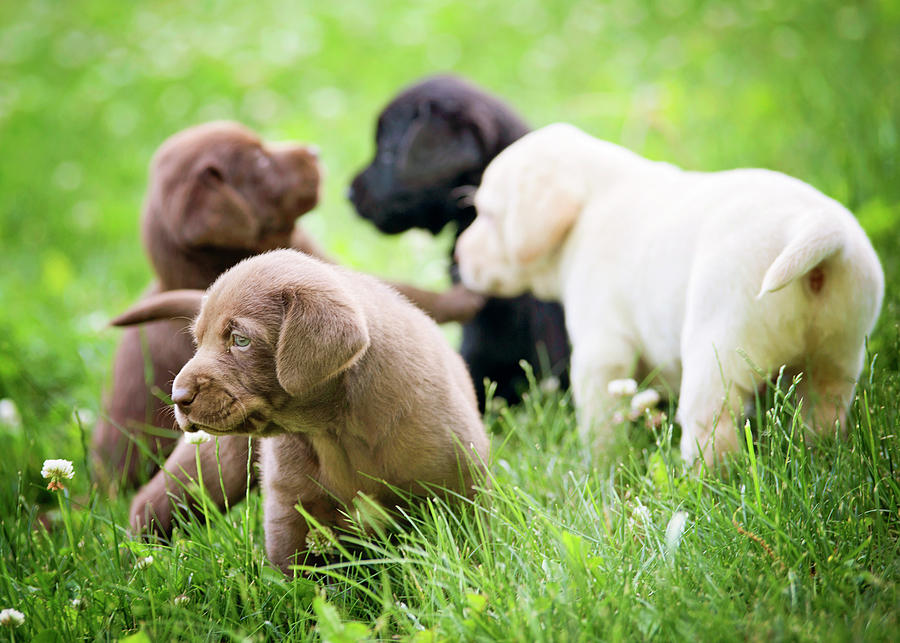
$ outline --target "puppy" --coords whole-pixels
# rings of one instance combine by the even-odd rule
[[[436,234],[448,224],[455,226],[457,237],[476,218],[470,199],[488,163],[503,149],[529,130],[523,121],[507,105],[464,80],[451,76],[438,76],[427,79],[399,93],[382,112],[377,121],[375,159],[353,179],[348,196],[358,213],[388,235],[419,227]],[[474,379],[481,409],[484,406],[484,378],[498,382],[497,394],[515,403],[525,384],[519,361],[525,359],[536,368],[549,367],[545,375],[556,374],[566,387],[569,352],[562,309],[558,304],[541,302],[526,294],[512,299],[489,298],[473,319],[464,324],[461,352]],[[459,281],[454,259],[450,270],[454,284]]]
[[[324,253],[296,223],[298,217],[316,206],[321,174],[314,149],[301,145],[267,143],[238,123],[216,122],[190,128],[170,137],[159,149],[151,162],[149,188],[142,219],[143,241],[158,279],[135,309],[145,304],[152,311],[156,295],[177,289],[206,289],[218,275],[243,259],[270,249],[292,247],[325,259]],[[167,455],[176,440],[166,430],[174,425],[167,399],[172,379],[193,354],[188,318],[172,319],[125,331],[115,358],[112,387],[92,440],[96,468],[108,478],[118,478],[129,487],[156,470],[152,459],[144,457],[136,441],[143,442],[152,454]],[[481,298],[467,292],[436,293],[397,283],[395,287],[439,321],[468,319],[481,304]],[[211,485],[210,492],[220,502],[239,499],[245,491],[245,476],[227,482]],[[246,458],[247,440],[222,440],[221,450],[236,449],[228,458]],[[113,323],[120,325],[139,323],[131,310]],[[145,315],[142,321],[167,319],[159,308],[152,316]],[[199,296],[188,298],[199,306]]]
[[[198,351],[175,378],[172,395],[177,423],[186,432],[201,430],[220,436],[251,435],[260,439],[267,553],[272,563],[288,573],[297,552],[305,551],[308,526],[296,503],[322,524],[345,525],[354,505],[362,496],[390,507],[402,501],[397,491],[421,495],[433,493],[435,485],[469,497],[473,494],[473,478],[487,461],[489,445],[477,408],[473,386],[461,359],[446,343],[435,323],[391,289],[374,279],[332,266],[295,251],[281,250],[245,260],[222,275],[209,290],[193,328]],[[193,459],[194,446],[181,443],[164,467],[135,500],[131,510],[133,528],[140,531],[160,508],[167,510],[167,478],[182,476],[181,466]]]
[[[187,129],[167,139],[152,158],[142,220],[143,242],[157,278],[147,295],[180,288],[206,289],[220,273],[245,258],[270,249],[294,246],[309,252],[318,252],[312,242],[295,225],[296,218],[314,207],[317,201],[320,175],[315,151],[303,145],[265,143],[249,130],[234,122],[214,122]],[[97,469],[111,479],[120,479],[127,487],[156,470],[151,460],[143,456],[137,442],[143,442],[152,453],[166,455],[176,440],[163,429],[173,427],[172,413],[166,402],[172,378],[194,354],[187,319],[164,321],[125,331],[115,356],[112,387],[106,397],[104,411],[93,435],[93,456]],[[246,440],[237,440],[234,447],[246,455]]]
[[[866,338],[878,317],[885,281],[878,259],[863,230],[845,208],[803,182],[773,171],[746,169],[710,173],[688,172],[668,164],[649,161],[619,146],[593,138],[570,125],[555,124],[528,135],[499,155],[488,168],[474,200],[479,216],[458,242],[462,283],[476,290],[510,296],[529,290],[541,297],[563,301],[573,349],[572,380],[580,427],[599,429],[601,441],[609,439],[609,380],[657,371],[666,385],[679,394],[677,418],[682,427],[681,453],[688,462],[702,453],[707,462],[740,446],[735,423],[755,393],[782,366],[805,373],[799,389],[807,419],[821,432],[843,423],[863,364]]]

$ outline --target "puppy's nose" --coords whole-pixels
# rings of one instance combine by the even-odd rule
[[[172,392],[172,400],[177,406],[183,410],[187,410],[195,398],[197,394],[195,389],[184,387],[175,387]]]

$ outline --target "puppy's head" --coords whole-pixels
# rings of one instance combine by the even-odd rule
[[[284,430],[272,424],[278,413],[294,402],[315,396],[322,386],[356,364],[368,348],[369,336],[365,318],[360,308],[331,268],[296,251],[280,250],[247,259],[225,273],[210,287],[194,325],[197,352],[175,377],[172,396],[179,425],[185,432],[201,429],[214,434],[246,433],[259,435]]]
[[[375,224],[381,231],[393,234],[417,227],[437,233],[450,221],[457,221],[462,229],[471,222],[471,194],[479,182],[485,167],[496,154],[527,131],[527,127],[515,113],[500,101],[467,82],[452,76],[437,76],[425,80],[401,92],[380,114],[377,124],[375,159],[355,177],[348,191],[348,197],[360,215]]]
[[[151,163],[150,184],[145,211],[145,228],[149,226],[153,234],[166,234],[175,245],[186,249],[217,248],[257,252],[288,245],[296,218],[314,207],[318,197],[320,173],[315,149],[295,144],[267,144],[247,128],[233,122],[213,122],[190,128],[170,137],[158,150]]]
[[[482,183],[475,196],[477,218],[458,241],[456,249],[462,283],[476,291],[510,297],[535,289],[537,275],[542,274],[553,261],[584,204],[588,186],[583,170],[578,161],[580,147],[586,134],[569,125],[557,124],[534,131],[504,150],[486,169]],[[551,293],[535,292],[540,296],[555,296]]]

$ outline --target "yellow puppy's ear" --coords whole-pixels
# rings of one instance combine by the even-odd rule
[[[281,387],[293,396],[298,396],[353,366],[367,350],[370,340],[365,318],[360,308],[348,295],[337,287],[326,291],[303,289],[283,293],[284,315],[276,351],[276,374]]]
[[[504,230],[507,247],[512,258],[520,264],[528,264],[558,247],[574,223],[583,206],[585,189],[580,171],[570,163],[550,157],[538,160],[534,165],[523,166],[517,174],[516,184],[511,191],[508,208],[504,218]]]

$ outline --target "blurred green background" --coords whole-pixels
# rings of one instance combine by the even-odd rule
[[[106,320],[136,299],[151,277],[137,234],[148,161],[157,144],[175,131],[201,121],[224,118],[240,120],[270,139],[295,139],[318,143],[328,172],[323,202],[302,221],[332,254],[356,268],[433,287],[444,286],[448,234],[436,240],[420,232],[387,238],[356,217],[342,196],[351,176],[371,158],[375,115],[399,88],[429,73],[455,70],[508,100],[535,126],[565,120],[649,156],[703,171],[755,165],[780,170],[805,180],[854,209],[877,246],[888,276],[888,298],[873,345],[876,350],[897,335],[900,104],[900,2],[844,2],[830,0],[713,2],[702,0],[627,1],[473,0],[466,2],[406,2],[347,0],[336,2],[216,1],[121,3],[73,0],[0,2],[0,397],[16,401],[23,425],[0,425],[7,452],[0,459],[0,483],[13,486],[16,470],[36,481],[43,457],[81,458],[74,410],[91,426],[119,332],[105,327]],[[897,355],[881,354],[880,368],[897,371]]]

